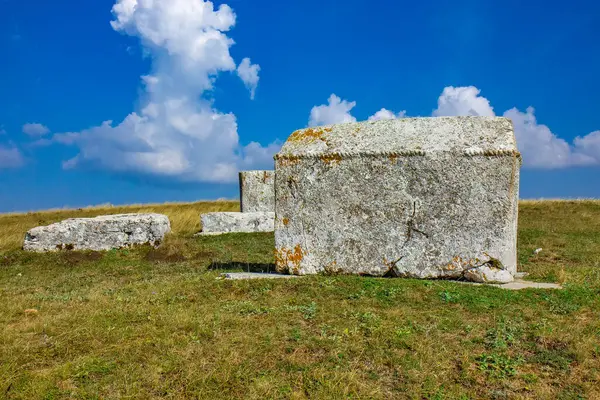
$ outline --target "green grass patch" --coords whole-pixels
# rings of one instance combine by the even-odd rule
[[[273,234],[233,234],[216,237],[195,237],[201,212],[236,209],[238,203],[201,203],[78,210],[0,216],[0,300],[0,398],[17,399],[225,398],[258,399],[359,398],[458,399],[600,399],[600,202],[523,202],[520,206],[518,256],[520,270],[529,272],[531,279],[564,283],[563,291],[531,290],[513,292],[491,287],[471,286],[452,282],[341,276],[315,276],[286,280],[223,281],[221,271],[273,270]],[[174,231],[160,248],[141,247],[111,252],[60,252],[49,254],[29,254],[19,249],[25,231],[33,226],[71,217],[113,212],[155,211],[169,214]]]

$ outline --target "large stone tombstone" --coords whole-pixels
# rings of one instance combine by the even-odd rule
[[[275,181],[276,210],[275,231],[277,270],[294,274],[339,273],[379,276],[398,276],[422,278],[464,278],[485,281],[495,271],[504,274],[501,281],[511,280],[516,270],[516,240],[520,155],[517,150],[511,120],[498,117],[440,117],[436,118],[412,118],[343,124],[299,130],[293,133],[276,156]]]
[[[256,170],[254,171],[241,171],[239,174],[241,212],[274,212],[274,171],[270,170]]]

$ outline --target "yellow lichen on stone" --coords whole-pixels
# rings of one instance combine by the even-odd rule
[[[294,274],[299,274],[300,268],[300,263],[306,253],[301,247],[298,243],[293,249],[283,248],[279,248],[275,250],[275,255],[276,269],[279,271],[285,271],[290,272]]]
[[[301,157],[297,156],[289,155],[285,155],[287,156],[278,157],[277,160],[278,164],[283,167],[292,166],[296,164],[300,161]]]
[[[298,130],[292,133],[287,141],[294,142],[313,142],[316,140],[323,140],[324,129],[319,128],[309,128],[302,130]]]
[[[455,256],[449,263],[442,268],[442,270],[447,271],[459,271],[464,270],[478,266],[483,263],[479,258],[469,259],[464,259],[459,256]]]
[[[298,142],[311,143],[317,140],[321,140],[322,141],[329,145],[329,144],[324,134],[332,132],[333,128],[306,128],[308,129],[297,130],[292,133],[288,139],[288,142]]]
[[[328,165],[335,164],[339,163],[342,159],[341,155],[337,153],[332,153],[330,154],[324,154],[319,156],[320,160],[324,163]]]
[[[339,274],[343,273],[343,269],[337,266],[337,261],[333,260],[324,267],[323,269],[326,274],[332,275]]]

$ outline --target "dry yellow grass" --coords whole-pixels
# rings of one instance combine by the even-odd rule
[[[23,213],[0,214],[0,252],[17,249],[22,246],[25,233],[33,227],[54,223],[69,218],[86,218],[110,214],[133,213],[158,213],[167,215],[170,220],[173,235],[182,236],[188,236],[200,231],[200,214],[215,211],[239,211],[239,202],[235,201],[202,201],[204,202],[184,203],[141,204],[122,206],[99,206],[76,209],[65,209]]]

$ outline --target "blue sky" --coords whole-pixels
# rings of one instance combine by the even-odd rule
[[[423,2],[300,0],[269,2],[234,0],[214,3],[214,9],[201,0],[98,0],[92,1],[0,0],[0,211],[30,210],[54,207],[193,200],[237,197],[236,170],[254,168],[272,168],[272,154],[293,130],[309,125],[380,117],[448,115],[505,115],[513,119],[519,147],[524,157],[521,186],[522,198],[559,197],[600,197],[600,5],[593,1],[558,2],[538,1],[439,1]]]

